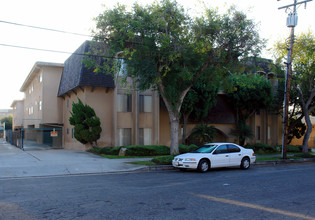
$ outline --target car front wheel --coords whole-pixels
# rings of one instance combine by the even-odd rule
[[[201,172],[206,172],[208,171],[210,167],[210,163],[205,159],[201,159],[203,160],[200,160],[198,167],[198,170]]]
[[[240,169],[248,169],[250,166],[250,159],[246,157],[242,159],[240,167],[242,168]]]

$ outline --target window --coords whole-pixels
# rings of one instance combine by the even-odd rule
[[[67,108],[69,108],[69,99],[67,99]]]
[[[40,72],[39,77],[39,82],[42,82],[42,72]]]
[[[152,96],[146,95],[140,95],[139,98],[139,111],[142,112],[152,112]]]
[[[151,145],[152,143],[152,129],[150,128],[139,128],[139,144],[142,145]]]
[[[126,146],[131,145],[131,128],[119,128],[118,130],[117,128],[118,138],[118,146]]]
[[[33,114],[33,107],[32,105],[29,109],[28,107],[28,114],[31,115]]]
[[[69,128],[66,129],[67,135],[69,135]]]
[[[131,112],[132,108],[132,95],[130,94],[118,94],[117,97],[117,111],[120,112]]]
[[[268,137],[267,137],[269,141],[271,138],[271,130],[269,125],[267,129],[268,129],[268,135],[267,133]]]
[[[240,148],[234,145],[229,145],[229,152],[232,153],[236,152],[240,152]]]
[[[74,138],[74,128],[72,128],[71,133],[71,137]]]
[[[261,140],[261,135],[260,126],[257,126],[256,129],[256,138],[257,140]]]
[[[228,146],[226,145],[222,145],[218,147],[214,153],[217,154],[229,153],[228,152]]]
[[[40,99],[39,104],[39,109],[41,112],[42,108],[42,101]]]

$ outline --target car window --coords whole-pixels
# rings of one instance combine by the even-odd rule
[[[229,152],[231,153],[240,152],[240,148],[234,145],[229,145],[228,149],[229,147]]]
[[[214,153],[217,154],[229,153],[228,152],[228,146],[226,145],[222,145],[218,147]]]
[[[205,145],[199,148],[192,152],[195,153],[210,153],[215,149],[216,145]]]

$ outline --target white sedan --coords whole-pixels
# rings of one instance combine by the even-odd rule
[[[236,144],[230,143],[208,143],[194,151],[189,153],[181,154],[175,157],[172,162],[173,166],[180,169],[197,169],[203,172],[207,172],[211,168],[226,167],[239,166],[243,169],[248,169],[251,163],[255,162],[256,158],[253,150],[244,148]]]

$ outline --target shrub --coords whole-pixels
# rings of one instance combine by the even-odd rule
[[[173,161],[174,156],[170,155],[165,155],[167,156],[158,156],[153,158],[152,161],[153,162],[158,165],[171,165],[172,163],[172,159]]]
[[[179,150],[180,154],[187,153],[195,150],[199,147],[193,144],[189,145],[189,146],[187,145],[179,144]]]
[[[287,145],[287,152],[302,152],[302,146]]]
[[[255,144],[248,144],[244,147],[247,148],[249,148],[254,150],[257,154],[259,152],[262,153],[274,153],[279,151],[277,146],[272,146],[265,144],[261,143],[257,143]]]
[[[144,145],[146,146],[140,145],[130,145],[132,146],[128,146],[124,147],[127,148],[126,155],[131,156],[150,156],[165,155],[169,155],[170,153],[170,148],[166,146],[162,145]]]
[[[92,153],[99,154],[114,155],[118,155],[121,147],[98,147],[94,148],[87,150]]]

